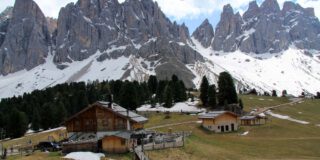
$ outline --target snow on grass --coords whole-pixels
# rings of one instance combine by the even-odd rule
[[[320,127],[320,124],[316,124],[317,127]]]
[[[291,121],[302,124],[310,124],[310,122],[308,122],[300,120],[294,119],[289,116],[282,115],[274,113],[269,110],[270,111],[265,112],[268,114],[274,117],[281,119],[283,119]]]
[[[100,157],[105,157],[105,155],[101,153],[84,152],[83,152],[73,152],[68,154],[63,158],[68,158],[76,160],[99,160],[102,158]]]
[[[247,131],[245,132],[239,135],[244,136],[245,136],[249,134],[249,131]]]
[[[170,108],[166,108],[158,104],[154,107],[153,108],[150,104],[144,105],[143,105],[136,110],[138,111],[142,111],[155,112],[159,111],[157,112],[180,112],[197,113],[204,112],[207,110],[199,108],[196,105],[196,101],[194,102],[182,102],[174,104],[174,106]]]

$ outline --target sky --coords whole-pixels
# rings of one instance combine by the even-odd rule
[[[240,15],[247,10],[249,2],[253,0],[153,0],[157,2],[163,11],[172,21],[176,21],[180,24],[184,23],[188,26],[191,33],[207,18],[214,27],[219,21],[222,9],[224,5],[230,3],[236,12],[240,12]],[[34,0],[39,6],[42,10],[46,16],[53,17],[58,17],[58,15],[60,8],[71,2],[75,2],[78,0]],[[311,7],[315,8],[316,15],[319,19],[320,15],[320,0],[289,0],[300,4],[300,5],[304,7]],[[1,4],[0,7],[0,11],[4,10],[8,6],[13,6],[15,0],[0,0]],[[278,0],[281,7],[286,0]],[[259,6],[263,0],[257,0]],[[123,2],[125,0],[119,0],[119,2]]]

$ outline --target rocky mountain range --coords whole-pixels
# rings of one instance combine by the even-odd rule
[[[45,17],[38,5],[32,0],[16,0],[14,7],[9,8],[0,14],[0,88],[8,92],[0,97],[6,97],[52,86],[56,84],[75,81],[102,80],[115,79],[145,81],[151,74],[155,74],[161,79],[169,79],[173,73],[179,76],[185,83],[188,88],[198,86],[202,76],[206,75],[212,83],[216,82],[218,73],[225,70],[234,74],[238,89],[247,88],[256,88],[260,91],[280,90],[285,88],[276,80],[270,85],[265,84],[266,77],[262,76],[258,84],[257,79],[250,79],[236,70],[246,64],[232,68],[228,68],[228,64],[222,64],[229,60],[220,61],[220,55],[227,52],[255,54],[241,61],[239,57],[232,57],[233,61],[239,59],[237,63],[232,61],[232,65],[236,65],[243,61],[249,63],[265,59],[254,55],[271,54],[279,54],[287,50],[292,46],[296,47],[298,53],[320,51],[320,24],[312,8],[304,8],[297,4],[290,2],[285,2],[282,10],[276,0],[265,0],[259,7],[255,1],[250,3],[247,11],[242,15],[235,13],[230,4],[224,6],[220,21],[214,29],[207,19],[190,35],[188,28],[183,24],[172,23],[161,10],[157,3],[150,0],[130,0],[120,3],[116,0],[79,0],[75,3],[71,3],[61,9],[57,19]],[[310,92],[320,88],[308,86],[314,81],[320,82],[320,72],[316,69],[320,63],[314,58],[310,60],[309,57],[300,57],[298,65],[303,61],[303,66],[299,68],[309,78],[303,83],[296,84],[298,89],[294,90],[296,93],[303,89]],[[260,76],[261,69],[256,69],[256,74]],[[295,82],[301,80],[296,78]]]
[[[276,0],[265,0],[259,7],[255,1],[250,2],[248,9],[242,16],[238,13],[234,13],[232,6],[228,5],[224,6],[220,21],[216,26],[214,34],[212,32],[212,27],[207,20],[193,33],[194,38],[201,42],[206,47],[211,47],[214,51],[232,52],[239,50],[246,53],[255,53],[259,54],[264,53],[278,53],[287,50],[290,45],[294,45],[300,49],[313,50],[320,50],[320,23],[314,12],[314,8],[304,8],[299,5],[289,1],[284,3],[282,10]],[[202,33],[210,33],[205,36],[200,36]]]

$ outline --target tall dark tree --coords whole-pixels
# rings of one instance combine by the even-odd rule
[[[54,123],[56,127],[58,123],[59,124],[65,121],[67,117],[67,111],[63,103],[59,101],[59,102],[56,103],[55,108],[54,119],[55,117],[55,121]]]
[[[139,103],[137,95],[138,97],[138,95],[136,86],[132,83],[128,81],[126,81],[122,86],[120,93],[120,105],[127,109],[131,110],[135,110],[138,106]]]
[[[160,80],[158,85],[157,90],[156,96],[158,100],[159,103],[164,103],[165,99],[164,101],[164,94],[165,88],[168,84],[168,82],[163,80]]]
[[[45,103],[42,107],[41,118],[41,125],[44,130],[46,130],[50,128],[53,128],[54,120],[55,117],[54,116],[55,112],[53,108],[55,107],[51,103],[47,102],[49,103]]]
[[[28,124],[27,115],[26,117],[25,113],[21,112],[16,109],[13,109],[10,113],[8,117],[8,122],[10,122],[11,123],[7,123],[7,129],[6,131],[9,136],[13,138],[17,138],[23,136],[27,130],[28,128]]]
[[[320,92],[318,92],[317,91],[316,96],[315,98],[320,99]]]
[[[218,95],[218,99],[219,105],[224,105],[225,101],[229,104],[238,103],[238,100],[236,91],[232,76],[227,72],[224,72],[220,73],[218,81],[218,88],[219,92]]]
[[[277,97],[277,92],[274,90],[272,90],[272,95],[273,97]]]
[[[203,106],[207,106],[208,100],[208,93],[209,83],[205,75],[202,79],[201,85],[200,88],[200,99],[202,103]]]
[[[173,106],[173,97],[172,90],[170,85],[168,85],[165,87],[164,94],[164,98],[165,102],[164,106],[167,108],[169,108]]]
[[[148,80],[148,86],[150,93],[155,94],[157,90],[158,85],[158,81],[156,76],[151,75]]]
[[[187,92],[184,82],[181,80],[179,82],[179,87],[181,91],[180,90],[179,97],[179,102],[182,102],[187,100],[188,99]]]
[[[287,90],[283,90],[282,93],[282,97],[286,97],[287,95]]]
[[[40,114],[38,108],[39,107],[34,107],[33,109],[32,120],[31,125],[31,129],[35,131],[39,131],[39,130],[41,126],[41,119]]]
[[[213,109],[215,109],[217,104],[216,103],[216,86],[214,85],[210,85],[208,89],[208,106],[209,106]]]

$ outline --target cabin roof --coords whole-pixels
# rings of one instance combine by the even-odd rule
[[[113,131],[115,132],[110,132],[106,133],[104,137],[115,136],[115,137],[119,137],[125,139],[130,139],[131,138],[131,134],[133,133],[126,131]]]
[[[108,107],[109,102],[108,102],[98,101],[100,102],[96,102],[102,105],[104,107],[108,109],[110,109],[115,112],[121,115],[126,117],[128,116],[132,121],[139,122],[146,122],[148,119],[131,111],[129,111],[126,109],[122,107],[117,104],[113,103],[111,108]]]
[[[249,120],[256,119],[258,117],[254,116],[243,116],[239,119],[244,120]]]
[[[227,111],[212,111],[214,112],[209,112],[205,114],[199,116],[199,119],[214,119],[224,114],[230,114],[236,117],[238,116],[234,113]]]
[[[67,122],[71,120],[79,115],[84,112],[95,106],[98,106],[111,111],[116,114],[117,114],[122,117],[127,118],[128,116],[130,120],[136,122],[140,123],[144,123],[148,121],[148,119],[131,111],[124,108],[118,105],[119,104],[112,103],[111,108],[109,106],[109,102],[99,101],[95,103],[91,105],[90,105],[79,112],[75,114],[66,120],[65,122]]]

